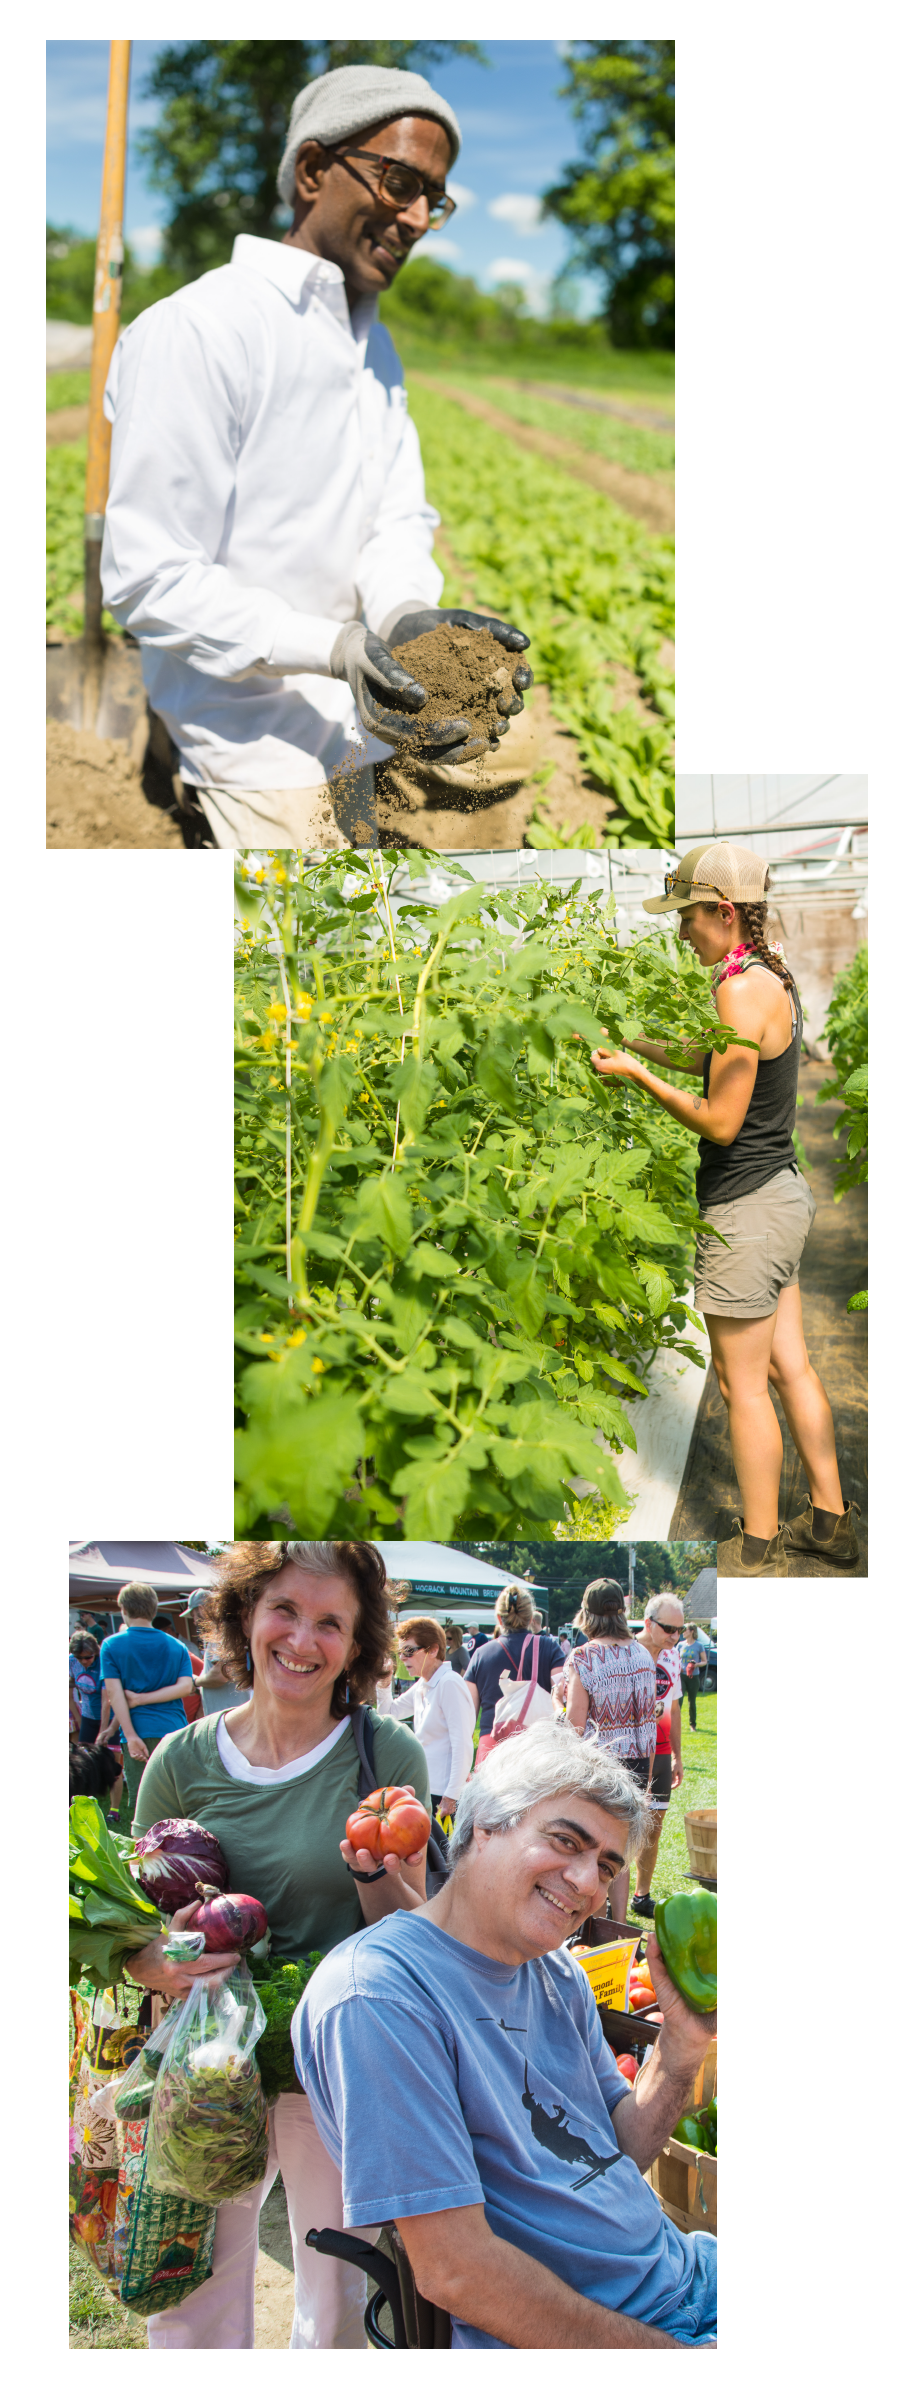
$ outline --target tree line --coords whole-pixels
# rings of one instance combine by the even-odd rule
[[[167,209],[160,262],[144,269],[125,246],[122,317],[126,324],[147,306],[229,259],[238,232],[279,239],[285,222],[276,182],[294,95],[314,77],[333,67],[366,63],[432,73],[448,55],[467,55],[488,66],[481,44],[470,42],[193,42],[166,44],[153,62],[143,93],[161,104],[157,121],[134,145]],[[579,155],[542,196],[543,212],[566,228],[571,252],[556,286],[551,317],[553,337],[588,347],[600,337],[621,349],[674,348],[674,44],[669,41],[600,41],[569,44],[560,92],[570,102],[580,139]],[[385,318],[437,337],[522,346],[543,331],[517,286],[483,294],[472,280],[422,256],[410,262],[381,306]],[[95,243],[64,226],[47,226],[47,304],[49,316],[87,324],[91,320]],[[596,278],[600,297],[593,324],[575,318],[565,297],[574,271]]]

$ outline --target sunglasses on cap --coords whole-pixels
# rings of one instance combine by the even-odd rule
[[[664,892],[666,897],[670,897],[676,892],[680,870],[666,872],[664,879]],[[732,895],[725,895],[719,888],[711,884],[704,887],[704,892],[719,899],[729,899]],[[683,886],[679,896],[687,902],[691,897],[690,886],[686,891]]]

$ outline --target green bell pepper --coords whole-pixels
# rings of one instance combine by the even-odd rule
[[[695,2012],[703,2014],[713,2011],[717,2003],[716,1895],[704,1889],[695,1894],[679,1893],[656,1905],[654,1917],[656,1935],[666,1969],[680,1994]]]
[[[700,2118],[695,2115],[685,2115],[676,2125],[671,2138],[675,2139],[698,2151],[707,2152],[709,2147],[706,2135],[706,2129]]]

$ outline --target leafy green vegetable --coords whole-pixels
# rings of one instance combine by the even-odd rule
[[[69,1813],[69,1871],[70,1981],[75,1984],[85,1974],[101,1989],[122,1979],[125,1958],[153,1939],[162,1930],[163,1920],[129,1872],[126,1862],[132,1847],[126,1838],[111,1835],[97,1800],[80,1796],[71,1802]]]
[[[153,2188],[215,2206],[252,2188],[264,2175],[268,2157],[267,2108],[254,2051],[266,2020],[247,1969],[241,1965],[215,1986],[196,1980],[181,2006],[157,2077],[151,2103],[147,2141],[147,2171]]]
[[[266,2017],[266,2029],[256,2045],[256,2060],[266,2097],[270,2101],[285,2091],[296,2089],[290,2027],[294,2010],[313,1972],[320,1962],[323,1954],[314,1953],[298,1962],[274,1962],[264,1980],[254,1978],[257,1995]]]
[[[674,836],[674,789],[671,738],[674,678],[659,649],[674,631],[674,544],[652,534],[609,500],[577,483],[562,469],[520,449],[512,438],[474,419],[457,403],[412,380],[409,400],[422,445],[429,499],[437,506],[455,555],[476,580],[478,601],[523,625],[532,639],[528,658],[537,678],[548,683],[555,714],[575,733],[583,765],[618,805],[604,828],[606,846],[671,846]],[[643,718],[634,706],[613,708],[613,668],[630,667],[654,715]],[[448,578],[444,604],[463,597]]]

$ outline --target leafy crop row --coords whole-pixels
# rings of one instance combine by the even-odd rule
[[[587,1052],[607,1025],[624,1038],[678,1034],[720,1048],[727,1037],[710,1015],[709,988],[694,959],[658,931],[620,950],[609,908],[541,883],[498,901],[468,877],[441,908],[395,892],[398,876],[424,874],[429,854],[353,853],[303,870],[291,852],[239,864],[236,1093],[238,1431],[236,1530],[263,1535],[285,1518],[305,1534],[552,1535],[578,1475],[618,1509],[625,1505],[615,1457],[635,1440],[621,1397],[644,1392],[646,1367],[660,1346],[695,1359],[683,1297],[690,1278],[696,1151],[693,1140],[632,1088],[597,1081]]]
[[[555,435],[588,452],[604,457],[635,472],[670,481],[674,473],[675,447],[673,434],[642,426],[592,408],[537,394],[526,386],[482,377],[464,376],[454,371],[453,382],[468,386],[518,422]]]
[[[83,623],[84,519],[87,441],[54,446],[47,452],[47,532],[46,619],[69,633],[80,632]]]
[[[519,449],[514,440],[469,417],[457,403],[415,384],[409,399],[422,444],[428,490],[459,560],[477,579],[478,599],[523,626],[531,635],[530,665],[550,689],[555,714],[575,733],[583,765],[618,804],[603,833],[610,846],[667,847],[674,839],[674,791],[671,737],[674,681],[660,660],[660,643],[674,632],[674,554],[671,540],[654,537],[603,496],[578,484],[562,470]],[[643,719],[633,706],[613,709],[611,667],[618,663],[633,669],[656,717]]]

